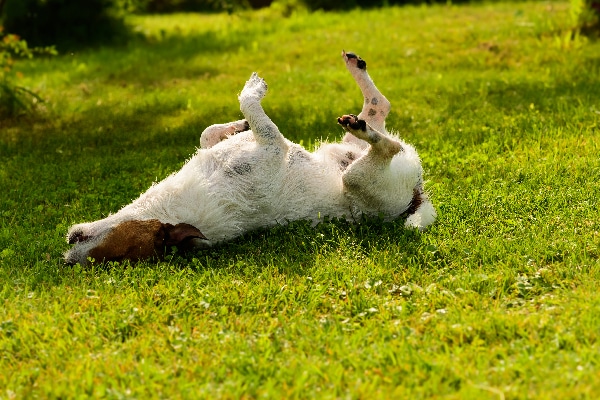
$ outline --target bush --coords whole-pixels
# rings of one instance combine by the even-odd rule
[[[124,0],[7,0],[3,10],[3,23],[6,30],[17,34],[33,46],[41,46],[56,45],[60,50],[115,41],[126,33],[126,27],[124,21],[124,16],[130,1]]]
[[[17,58],[32,58],[36,55],[55,55],[56,51],[53,47],[39,48],[29,48],[26,41],[20,39],[17,35],[11,34],[4,34],[0,26],[0,117],[13,117],[17,115],[21,112],[31,111],[35,104],[42,102],[42,99],[36,94],[30,90],[15,83],[17,77],[19,73],[13,71],[13,67]]]
[[[210,12],[221,11],[232,11],[242,9],[255,9],[272,6],[274,3],[276,7],[300,7],[311,10],[346,10],[358,7],[369,8],[398,4],[417,3],[421,3],[425,0],[298,0],[199,0],[130,0],[131,8],[137,12],[144,13],[158,13],[192,11]],[[457,0],[460,2],[466,0]]]
[[[223,11],[233,11],[239,9],[260,8],[269,6],[273,0],[131,0],[130,4],[135,11],[145,13],[160,13],[184,11],[218,12]]]
[[[585,34],[592,34],[600,32],[600,0],[597,1],[593,0],[570,0],[570,8],[572,21],[575,28]]]

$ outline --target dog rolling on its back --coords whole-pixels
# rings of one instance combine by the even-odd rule
[[[317,224],[324,216],[358,221],[363,216],[383,216],[388,220],[405,217],[405,227],[423,229],[435,222],[436,212],[423,189],[423,173],[419,157],[414,148],[386,131],[385,120],[391,105],[376,87],[367,72],[365,62],[354,54],[342,52],[345,65],[360,88],[364,97],[364,106],[359,115],[342,115],[337,122],[348,132],[340,143],[324,143],[313,153],[286,139],[262,109],[261,102],[267,91],[267,84],[255,72],[246,83],[239,97],[240,107],[245,120],[210,126],[202,134],[200,140],[201,148],[180,170],[150,188],[137,199],[116,213],[98,221],[75,225],[68,231],[68,243],[75,245],[65,254],[66,263],[87,264],[89,256],[98,261],[138,260],[162,254],[167,246],[190,247],[206,247],[232,239],[253,230],[297,220],[310,220]]]

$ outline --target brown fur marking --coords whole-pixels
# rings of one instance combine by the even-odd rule
[[[413,189],[413,197],[406,211],[403,212],[403,216],[407,217],[415,213],[424,200],[423,195],[423,190],[420,185]]]
[[[126,258],[134,261],[162,255],[166,246],[178,246],[191,238],[207,239],[198,229],[188,224],[164,224],[156,219],[141,221],[125,221],[114,227],[101,243],[89,252],[89,256],[98,261],[120,261]]]

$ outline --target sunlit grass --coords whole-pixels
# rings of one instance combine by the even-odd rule
[[[567,3],[537,2],[466,6],[412,7],[338,13],[297,14],[285,19],[272,10],[233,15],[174,15],[131,18],[137,38],[119,47],[97,49],[15,66],[24,74],[21,83],[47,99],[37,117],[0,122],[0,299],[0,397],[128,397],[417,398],[437,396],[452,398],[597,398],[600,392],[598,333],[600,329],[598,199],[600,195],[600,43],[571,33]],[[240,118],[237,94],[252,71],[258,71],[270,84],[264,107],[288,138],[311,147],[322,138],[336,139],[343,135],[334,118],[360,109],[361,95],[341,63],[340,50],[353,50],[366,59],[372,76],[394,106],[387,125],[419,148],[427,174],[427,186],[440,215],[437,223],[423,235],[402,230],[402,221],[352,226],[334,221],[314,228],[303,222],[252,234],[215,250],[173,255],[165,261],[136,265],[97,265],[88,269],[62,265],[66,231],[71,224],[101,218],[125,205],[154,182],[177,170],[195,150],[201,130],[211,124]]]

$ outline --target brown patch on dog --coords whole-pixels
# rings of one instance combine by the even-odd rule
[[[114,227],[107,235],[100,244],[89,252],[89,256],[99,261],[120,261],[126,259],[136,261],[162,255],[167,246],[185,246],[193,238],[207,239],[196,227],[183,223],[175,225],[162,223],[157,219],[138,221],[134,220],[124,222]]]
[[[419,185],[413,189],[413,196],[410,203],[409,204],[408,209],[404,211],[402,215],[406,217],[407,217],[415,213],[420,206],[423,202],[424,201],[423,194],[423,190],[421,186],[422,185]]]

